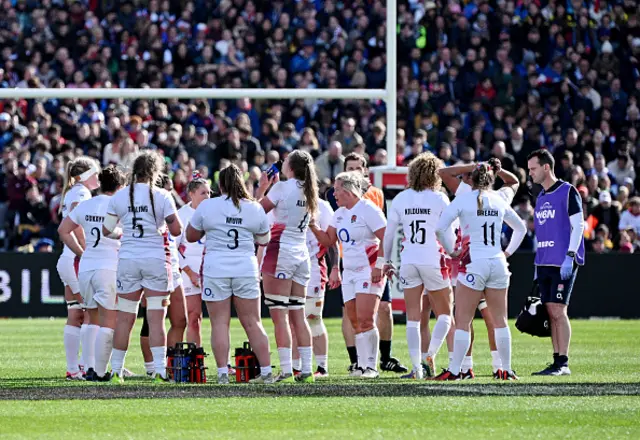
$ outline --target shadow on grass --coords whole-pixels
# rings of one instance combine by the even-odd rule
[[[623,395],[640,396],[640,383],[488,383],[432,383],[428,382],[384,383],[353,381],[339,384],[331,383],[263,385],[222,385],[204,384],[200,385],[152,384],[143,378],[128,380],[126,385],[87,383],[65,383],[61,386],[59,378],[25,379],[0,379],[0,400],[123,399],[158,398],[170,399],[175,398],[282,397],[349,397],[464,396],[474,397],[505,396],[521,397],[530,396],[614,396]]]

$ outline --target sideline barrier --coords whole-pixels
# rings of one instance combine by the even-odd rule
[[[635,276],[640,270],[640,254],[627,255],[613,254],[587,254],[587,265],[580,269],[569,307],[569,313],[572,318],[607,317],[617,317],[627,319],[640,318],[640,280]],[[0,317],[66,317],[66,308],[63,295],[63,286],[59,279],[56,269],[58,254],[42,254],[0,253]],[[513,318],[517,315],[530,291],[533,275],[533,253],[517,253],[509,259],[510,269],[513,274],[509,294],[509,316]],[[327,291],[324,317],[333,317],[342,316],[340,292]],[[263,306],[263,316],[269,315]]]

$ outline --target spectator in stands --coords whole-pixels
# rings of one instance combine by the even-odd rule
[[[327,151],[317,158],[315,162],[317,175],[320,180],[327,179],[333,181],[336,175],[344,170],[344,162],[345,156],[343,155],[342,144],[338,141],[332,141]]]

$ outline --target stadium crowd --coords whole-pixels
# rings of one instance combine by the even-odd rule
[[[542,145],[556,157],[558,177],[574,184],[582,196],[587,225],[585,232],[591,251],[632,253],[640,250],[640,179],[640,4],[633,0],[519,0],[420,1],[400,0],[398,4],[398,132],[387,134],[383,101],[237,100],[156,101],[152,100],[3,100],[0,105],[0,238],[2,249],[51,250],[60,219],[58,210],[65,163],[81,154],[95,157],[101,163],[130,167],[139,150],[162,150],[178,206],[187,201],[186,187],[195,168],[215,185],[219,171],[232,162],[244,170],[247,187],[256,191],[261,172],[295,149],[307,150],[315,159],[322,191],[342,169],[345,154],[355,151],[368,155],[373,166],[387,163],[386,136],[395,136],[401,165],[428,149],[449,165],[499,157],[503,167],[519,176],[522,184],[513,204],[530,228],[521,249],[533,249],[535,245],[526,156]],[[118,1],[6,0],[2,5],[0,25],[0,88],[112,88],[135,87],[170,88],[382,88],[385,83],[385,2],[378,0],[311,1],[273,0]]]

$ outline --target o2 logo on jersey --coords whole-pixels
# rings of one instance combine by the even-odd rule
[[[539,224],[541,225],[545,224],[548,219],[555,219],[555,210],[551,204],[551,203],[547,201],[541,206],[539,211],[535,213],[537,219]]]
[[[349,243],[349,241],[351,245],[355,245],[355,240],[351,240],[350,235],[347,229],[345,228],[341,228],[338,232],[338,237],[342,243]]]
[[[286,274],[281,272],[282,273],[278,273],[276,276],[277,279],[286,279]]]
[[[405,285],[407,284],[406,279],[402,278],[404,277],[399,276],[398,278],[401,284]]]
[[[119,280],[117,280],[116,284],[118,289],[122,289],[122,285],[123,286],[121,281]]]
[[[204,295],[207,297],[213,297],[211,288],[205,288],[204,291]]]
[[[465,278],[465,280],[469,283],[473,285],[475,285],[475,276],[472,274],[467,274]]]

